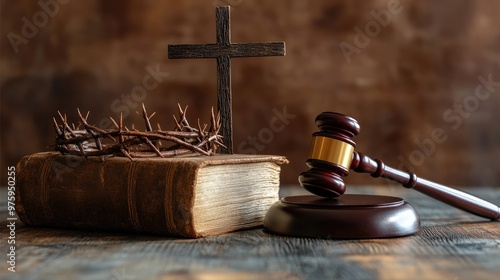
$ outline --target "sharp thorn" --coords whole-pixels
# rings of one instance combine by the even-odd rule
[[[150,120],[156,113],[157,112],[153,112],[148,118]]]
[[[113,124],[118,130],[119,128],[119,127],[117,123],[114,119],[113,117],[109,117]]]
[[[121,130],[123,126],[123,112],[121,112],[120,115],[119,127],[120,129]]]
[[[122,148],[121,151],[122,153],[132,161],[133,159],[131,156],[126,150]]]
[[[58,114],[62,122],[64,122],[64,118],[60,111],[57,111]]]

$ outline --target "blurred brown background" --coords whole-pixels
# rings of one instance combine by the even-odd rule
[[[282,183],[296,183],[297,174],[304,171],[316,115],[323,111],[337,111],[353,116],[360,122],[363,132],[355,139],[359,149],[396,167],[411,168],[422,177],[453,185],[500,185],[500,129],[497,122],[500,118],[500,1],[449,0],[445,1],[332,0],[327,1],[281,0],[199,0],[165,1],[155,0],[85,1],[67,0],[13,1],[1,0],[1,172],[3,178],[7,166],[15,164],[21,156],[47,149],[54,139],[51,118],[59,109],[76,122],[76,108],[91,111],[90,120],[102,126],[108,126],[102,119],[124,113],[126,123],[141,123],[134,112],[141,101],[158,115],[153,119],[161,123],[163,128],[172,126],[171,114],[176,113],[176,104],[189,105],[188,118],[194,123],[198,117],[207,123],[210,107],[216,105],[216,60],[167,60],[167,44],[215,42],[215,5],[232,4],[232,42],[257,42],[286,41],[288,56],[282,57],[232,59],[235,140],[235,151],[242,153],[280,154],[288,157],[292,163],[283,167]],[[352,173],[347,181],[351,183],[385,183],[367,176]],[[141,90],[144,79],[148,79],[147,90]]]

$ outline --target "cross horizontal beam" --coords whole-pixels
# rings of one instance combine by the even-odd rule
[[[192,44],[170,45],[168,47],[168,56],[170,59],[203,58],[215,58],[226,55],[232,58],[237,57],[251,57],[274,56],[285,56],[285,42],[272,42],[270,43],[234,43],[229,45],[213,44]]]

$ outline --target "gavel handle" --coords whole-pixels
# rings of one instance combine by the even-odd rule
[[[494,220],[500,219],[500,208],[497,206],[487,201],[462,191],[429,181],[424,179],[418,178],[415,174],[401,171],[397,169],[387,166],[380,160],[374,160],[361,153],[354,152],[351,167],[354,171],[361,173],[369,173],[373,177],[383,177],[402,184],[405,188],[414,189],[426,195],[452,206],[482,217]]]

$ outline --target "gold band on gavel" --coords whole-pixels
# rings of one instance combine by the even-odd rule
[[[342,166],[349,170],[352,161],[352,157],[354,150],[353,146],[345,142],[340,141],[336,139],[320,136],[316,136],[313,138],[311,152],[309,158],[312,159],[322,160]]]

